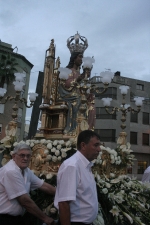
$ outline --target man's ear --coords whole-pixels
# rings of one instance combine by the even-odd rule
[[[86,146],[85,142],[81,142],[80,147],[81,145],[81,151],[85,149],[85,144]]]
[[[14,159],[15,155],[14,153],[12,156],[12,159]]]

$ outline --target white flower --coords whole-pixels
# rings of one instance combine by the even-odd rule
[[[49,160],[53,159],[52,158],[52,156],[51,155],[47,155],[46,159]]]
[[[133,218],[132,220],[131,215],[130,217],[127,213],[123,212],[123,214],[127,217],[125,218],[129,218],[128,219],[132,225],[133,222]]]
[[[52,161],[55,162],[57,161],[57,157],[56,156],[52,156]]]
[[[60,151],[58,150],[56,150],[55,153],[56,156],[60,155]]]
[[[64,152],[66,152],[66,150],[67,149],[63,148],[61,150],[62,154]]]
[[[113,161],[115,159],[114,155],[111,154],[110,157]]]
[[[58,142],[56,139],[53,143],[54,147],[55,146],[59,143]]]
[[[126,145],[120,145],[120,149],[126,148]]]
[[[65,158],[67,156],[66,152],[62,152],[62,158]]]
[[[111,186],[111,184],[106,182],[105,184],[107,188],[110,188]]]
[[[53,215],[54,214],[57,212],[56,207],[55,209],[54,207],[50,209],[50,211]]]
[[[108,193],[108,189],[107,188],[103,188],[102,191],[105,195],[106,194]]]
[[[60,156],[58,156],[57,160],[58,158],[58,161],[61,161],[62,157]]]
[[[100,175],[98,174],[96,176],[98,182],[100,179]]]
[[[110,161],[112,165],[113,164],[115,163],[115,159],[113,159]]]
[[[45,139],[41,139],[40,142],[42,144],[43,144],[47,141]]]
[[[71,150],[70,146],[69,148],[66,148],[65,151],[66,152],[70,150]]]
[[[23,140],[18,143],[20,144],[24,144],[25,142]]]
[[[33,141],[30,145],[30,147],[33,147],[34,145]]]
[[[52,149],[52,144],[50,143],[48,143],[47,146],[48,149]]]
[[[61,145],[63,145],[64,144],[64,140],[60,140],[59,143]]]
[[[57,149],[60,150],[61,149],[61,145],[57,145]]]
[[[19,144],[16,142],[13,144],[14,147]]]
[[[44,154],[48,154],[49,152],[46,148],[44,151]]]
[[[117,207],[118,206],[113,206],[113,207],[110,211],[113,215],[114,216],[118,216],[120,211]]]
[[[25,142],[27,143],[25,144],[30,145],[30,142],[28,141]]]
[[[66,142],[66,147],[70,146],[71,142],[69,141]]]
[[[46,176],[47,179],[50,179],[54,176],[50,173],[48,173]]]
[[[105,225],[104,221],[102,217],[103,216],[98,215],[98,219],[97,217],[99,224],[100,225]]]
[[[51,150],[51,152],[55,152],[56,150],[56,148],[54,146]]]
[[[110,177],[113,178],[115,177],[115,174],[114,173],[110,173]]]
[[[116,179],[111,180],[110,183],[119,183],[120,181],[120,180],[116,178]]]

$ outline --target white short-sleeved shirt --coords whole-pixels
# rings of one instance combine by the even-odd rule
[[[142,177],[142,182],[150,182],[150,165],[144,172],[143,176]]]
[[[31,190],[33,190],[41,187],[44,181],[40,179],[36,176],[33,173],[28,167],[24,171],[24,177],[22,174],[21,170],[17,165],[13,159],[6,164],[6,165],[1,168],[0,169],[0,214],[7,214],[17,216],[17,215],[21,215],[23,214],[25,210],[19,203],[16,198],[17,197],[27,193]]]
[[[91,167],[94,163],[89,162],[78,150],[73,156],[68,159],[64,161],[60,167],[57,177],[57,185],[55,198],[54,203],[54,204],[58,209],[58,203],[61,202],[66,201],[70,201],[70,206],[71,222],[81,222],[86,223],[88,224],[93,222],[97,215],[98,211],[98,203],[96,185],[93,174],[92,175]]]

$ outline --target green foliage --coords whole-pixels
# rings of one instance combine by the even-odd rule
[[[17,72],[16,66],[19,64],[17,63],[15,58],[12,57],[10,53],[6,54],[8,55],[3,55],[3,53],[0,57],[0,87],[4,87],[3,86],[5,82],[8,84],[13,81],[15,77],[14,74],[16,72]]]

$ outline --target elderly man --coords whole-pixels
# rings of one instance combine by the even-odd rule
[[[22,216],[26,210],[30,213],[37,217],[48,225],[53,225],[55,224],[53,219],[44,214],[32,200],[29,196],[29,190],[39,189],[53,195],[55,194],[55,188],[37,177],[33,173],[28,167],[30,161],[31,155],[31,150],[29,146],[25,144],[18,144],[14,149],[12,153],[12,159],[4,166],[0,170],[0,225],[23,225],[24,220]]]
[[[60,167],[57,178],[57,183],[56,194],[54,204],[59,210],[60,217],[60,221],[61,225],[91,225],[95,219],[97,215],[98,211],[98,201],[97,197],[96,184],[91,169],[92,164],[93,166],[92,160],[96,159],[100,151],[100,140],[99,135],[94,132],[90,130],[85,130],[80,133],[78,137],[77,144],[78,151],[71,157],[63,162],[63,163]]]

